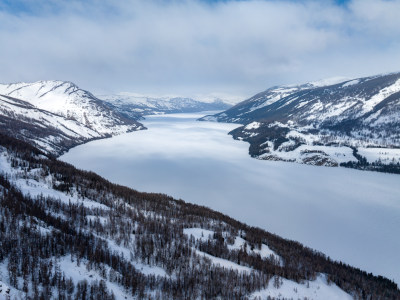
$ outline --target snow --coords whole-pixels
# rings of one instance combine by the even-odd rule
[[[312,144],[317,138],[317,137],[311,134],[308,134],[300,132],[296,130],[292,130],[288,133],[287,133],[286,137],[290,139],[291,138],[299,138],[302,140],[306,141],[307,144]]]
[[[96,281],[104,280],[106,284],[108,289],[113,292],[117,300],[124,299],[129,299],[131,296],[125,292],[123,287],[118,285],[115,283],[109,281],[104,278],[94,270],[89,270],[84,266],[86,265],[85,260],[81,261],[79,267],[77,264],[76,259],[73,263],[70,256],[65,256],[60,258],[59,263],[61,272],[64,272],[67,278],[71,277],[75,285],[77,285],[79,281],[86,280],[90,283],[90,281]],[[106,270],[108,271],[109,267],[106,266]]]
[[[0,149],[0,172],[7,174],[9,178],[13,179],[14,183],[21,191],[24,195],[28,195],[32,197],[37,197],[41,196],[46,197],[51,197],[60,200],[66,204],[68,203],[82,205],[88,208],[96,208],[108,210],[110,208],[105,205],[89,199],[87,198],[82,198],[77,195],[73,195],[64,193],[60,191],[54,190],[52,186],[53,179],[50,175],[44,179],[39,181],[33,179],[29,179],[23,178],[21,174],[20,175],[21,170],[16,169],[12,168],[8,159],[8,155],[5,151]],[[32,170],[26,173],[37,177],[39,178],[38,170]]]
[[[310,116],[311,118],[312,114],[323,109],[323,103],[322,105],[321,101],[318,100],[311,108],[309,112],[311,114]],[[314,117],[315,119],[315,116]]]
[[[344,300],[348,299],[349,300],[353,299],[349,294],[345,292],[333,283],[328,284],[327,280],[325,275],[320,275],[313,281],[308,281],[304,284],[300,284],[286,279],[273,277],[269,282],[268,288],[254,293],[248,298],[253,299],[266,299],[269,297],[273,297],[277,299],[298,299],[321,300]],[[277,280],[281,281],[280,287],[274,286],[274,281]]]
[[[200,228],[185,228],[183,231],[183,233],[189,237],[192,236],[197,240],[206,241],[212,238],[214,234],[214,231],[204,229]]]
[[[201,118],[203,121],[216,122],[218,121],[218,117],[216,116],[211,115],[207,115]]]
[[[304,106],[310,102],[308,101],[302,101],[301,103],[296,106],[297,109],[298,107],[298,109]]]
[[[87,218],[85,219],[87,219],[89,223],[90,220],[93,224],[96,220],[97,221],[104,226],[109,220],[107,218],[99,216],[89,215],[85,217]]]
[[[303,88],[300,87],[282,86],[280,87],[268,90],[268,92],[265,96],[257,98],[252,100],[255,104],[247,111],[244,114],[254,111],[274,103],[290,95],[303,89]]]
[[[340,117],[336,119],[338,120],[347,118],[346,117],[346,116],[341,114],[347,110],[357,104],[357,102],[355,99],[344,97],[342,100],[335,105],[329,105],[329,107],[326,112],[322,112],[318,118],[318,119],[323,120],[333,117]],[[326,105],[325,108],[327,108]]]
[[[245,126],[245,129],[249,130],[254,129],[258,129],[260,127],[261,123],[257,122],[253,122]]]
[[[395,93],[400,91],[400,79],[393,84],[381,90],[376,94],[369,99],[364,101],[363,110],[364,113],[373,110],[374,107],[379,103],[391,95]]]
[[[344,77],[335,77],[312,82],[302,85],[289,85],[272,88],[266,91],[264,96],[256,98],[250,98],[250,100],[255,103],[245,112],[243,114],[249,113],[274,103],[297,92],[311,88],[316,87],[320,87],[327,86],[339,83],[344,81],[347,79]],[[282,107],[287,105],[296,100],[296,98],[294,98],[284,104]],[[306,103],[299,105],[298,108],[300,108],[306,104]]]
[[[132,260],[131,261],[131,262],[138,271],[145,275],[149,275],[162,276],[164,277],[168,275],[167,274],[165,270],[160,267],[156,266],[153,266],[139,262]],[[119,253],[123,255],[125,259],[130,259],[132,256],[133,252],[131,251],[127,248],[117,245],[114,240],[107,239],[108,245],[112,250]]]
[[[9,279],[7,267],[8,263],[8,259],[4,259],[0,264],[0,300],[17,299],[25,299],[25,293],[16,289],[8,284],[8,278]]]
[[[136,93],[122,92],[117,94],[111,95],[99,95],[98,97],[117,106],[122,105],[132,105],[128,108],[136,111],[140,110],[141,111],[148,115],[153,114],[160,111],[178,111],[186,109],[190,109],[191,110],[196,109],[200,109],[205,106],[209,107],[213,104],[221,104],[222,100],[220,99],[214,99],[213,101],[192,99],[188,97],[174,96],[154,96],[138,94]]]
[[[16,289],[13,287],[8,285],[3,281],[0,280],[0,300],[17,299],[25,299],[25,293]]]
[[[0,94],[10,96],[27,102],[34,106],[37,110],[31,109],[24,112],[26,116],[41,120],[40,117],[47,113],[42,111],[52,112],[54,118],[59,122],[48,122],[59,129],[65,128],[71,130],[80,135],[95,137],[101,136],[107,134],[120,134],[128,131],[133,128],[137,128],[135,124],[131,125],[126,125],[110,110],[105,107],[102,102],[86,91],[79,88],[71,82],[57,81],[40,81],[31,83],[0,84]],[[41,109],[40,114],[37,109]],[[54,114],[58,115],[57,119]],[[75,122],[75,126],[71,127],[72,126]]]
[[[308,145],[302,145],[298,147],[292,151],[284,151],[285,147],[294,144],[286,142],[280,145],[277,150],[273,150],[273,148],[269,143],[268,146],[269,152],[261,155],[258,157],[261,159],[272,155],[281,159],[289,161],[294,161],[299,163],[303,163],[303,159],[310,156],[315,155],[320,155],[328,157],[334,160],[339,164],[343,162],[354,161],[358,161],[353,155],[353,151],[350,147],[342,146],[330,146]],[[296,135],[292,132],[291,136],[305,137],[308,141],[312,141],[312,137],[305,135]]]
[[[193,248],[193,251],[198,255],[206,258],[210,260],[212,264],[222,267],[222,268],[236,270],[240,272],[245,272],[250,273],[254,271],[254,270],[248,267],[242,266],[240,265],[225,259],[219,258]]]
[[[76,195],[69,195],[60,191],[54,190],[52,187],[45,183],[30,179],[18,179],[15,181],[15,185],[20,188],[25,195],[29,195],[33,197],[40,197],[38,196],[51,197],[60,200],[66,204],[68,203],[82,205],[88,208],[94,209],[95,208],[104,209],[108,210],[110,208],[105,205],[89,199],[85,198],[80,198]]]
[[[261,245],[261,249],[253,249],[252,251],[250,245],[241,237],[237,236],[233,245],[227,245],[227,247],[230,251],[243,249],[244,245],[246,245],[246,252],[248,253],[259,254],[263,259],[270,258],[271,255],[278,261],[282,264],[284,263],[281,258],[266,245],[264,244]],[[213,237],[214,231],[198,228],[185,228],[183,231],[188,237],[193,236],[195,240],[199,240],[205,242]],[[249,271],[251,268],[244,267],[227,260],[215,257],[208,254],[202,252],[196,249],[194,249],[197,253],[207,257],[211,259],[214,264],[219,264],[224,267],[229,268],[237,269],[240,271]]]
[[[327,78],[315,81],[309,83],[311,86],[318,87],[328,86],[340,83],[346,80],[348,78],[340,76],[336,76],[336,77]]]
[[[355,80],[351,80],[343,84],[342,87],[346,87],[358,84],[360,81],[359,79],[353,79]]]
[[[236,94],[232,94],[217,92],[212,92],[214,93],[206,94],[201,94],[189,95],[187,96],[200,101],[208,103],[214,102],[216,100],[221,100],[226,103],[232,105],[234,105],[248,98],[248,96],[235,93]]]
[[[238,250],[243,249],[244,245],[246,245],[246,252],[250,254],[250,253],[259,254],[263,259],[270,258],[271,255],[282,264],[283,264],[283,260],[273,251],[266,245],[264,244],[261,245],[261,249],[255,248],[252,251],[250,245],[242,238],[238,236],[238,237],[235,238],[235,241],[233,245],[228,245],[228,249],[231,250]]]
[[[160,267],[154,266],[149,265],[138,262],[132,262],[132,263],[137,270],[138,271],[145,275],[152,275],[166,277],[168,276],[165,270]]]
[[[51,114],[47,112],[31,106],[22,106],[19,102],[8,99],[0,96],[0,114],[7,115],[7,113],[11,113],[17,120],[19,116],[26,118],[34,119],[36,124],[43,127],[48,126],[55,127],[62,131],[65,134],[72,137],[77,137],[82,136],[86,138],[100,137],[99,133],[89,128],[85,127],[81,124],[76,121],[70,119],[66,119],[60,115]]]
[[[123,256],[126,259],[130,260],[130,261],[138,271],[145,275],[149,275],[162,276],[164,277],[168,275],[167,274],[165,270],[160,267],[146,264],[133,260],[133,250],[119,245],[113,240],[109,239],[106,239],[106,240],[108,244],[109,248]],[[131,239],[134,239],[134,235],[131,235]],[[97,236],[97,237],[102,238],[101,236]]]
[[[363,156],[366,157],[367,161],[371,163],[374,162],[379,161],[385,164],[394,163],[400,163],[400,149],[380,148],[364,148],[360,147],[359,149],[358,147],[358,153]]]
[[[387,112],[386,110],[385,114],[381,115],[382,114],[382,110],[378,110],[378,111],[372,114],[367,118],[364,121],[364,123],[368,124],[368,122],[370,126],[375,126],[384,125],[388,124],[388,126],[392,126],[390,124],[400,123],[400,114],[393,110],[393,112]]]

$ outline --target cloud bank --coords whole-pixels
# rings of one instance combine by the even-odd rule
[[[97,92],[135,91],[145,93],[164,93],[187,94],[221,92],[248,96],[276,84],[301,82],[336,76],[361,76],[400,70],[400,0],[353,0],[340,5],[333,1],[194,1],[186,0],[166,1],[162,0],[72,1],[39,0],[34,2],[25,0],[0,5],[0,82],[7,82],[52,79],[70,80],[87,89]]]

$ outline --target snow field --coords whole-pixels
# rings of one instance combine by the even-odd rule
[[[333,283],[328,283],[325,275],[320,274],[314,281],[308,281],[302,284],[297,283],[286,279],[274,277],[269,281],[268,288],[254,293],[249,298],[253,300],[261,300],[269,298],[267,297],[272,297],[276,299],[298,299],[321,300],[350,300],[354,298],[350,295],[342,290]]]

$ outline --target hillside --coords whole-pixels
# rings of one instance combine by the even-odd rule
[[[72,166],[49,157],[44,153],[30,145],[5,135],[0,135],[0,242],[0,295],[21,298],[30,297],[36,299],[67,299],[79,295],[79,299],[138,299],[146,298],[163,299],[198,299],[202,298],[243,299],[291,298],[306,297],[317,299],[400,299],[400,293],[396,284],[387,279],[367,273],[331,259],[296,242],[284,239],[260,229],[247,226],[220,213],[161,194],[142,193],[110,183],[94,173],[77,170]]]
[[[59,155],[74,146],[95,139],[107,137],[127,132],[144,129],[143,125],[137,122],[134,118],[130,118],[110,108],[102,101],[93,96],[90,92],[80,89],[71,82],[55,81],[40,81],[33,83],[20,83],[4,85],[0,84],[0,131],[33,143],[45,151],[53,154]]]
[[[235,139],[243,140],[250,143],[249,154],[260,159],[290,161],[315,165],[334,166],[341,164],[345,166],[393,172],[399,172],[400,154],[400,72],[383,75],[354,79],[332,84],[311,83],[295,86],[283,86],[273,87],[250,98],[219,114],[204,117],[203,120],[215,120],[221,122],[231,122],[245,125],[236,129],[230,133]]]

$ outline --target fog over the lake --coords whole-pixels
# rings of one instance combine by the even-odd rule
[[[76,147],[60,158],[82,169],[91,170],[114,182],[147,192],[161,192],[186,201],[207,206],[251,225],[257,226],[321,251],[335,259],[340,260],[378,275],[383,275],[400,283],[400,240],[398,236],[400,225],[400,176],[373,172],[368,172],[349,169],[307,166],[293,163],[262,161],[251,158],[248,154],[248,143],[233,140],[227,133],[238,125],[195,121],[199,114],[177,114],[173,115],[147,117],[143,123],[149,130],[130,133],[108,139],[95,141]]]

